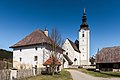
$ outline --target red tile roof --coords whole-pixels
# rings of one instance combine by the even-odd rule
[[[24,38],[20,41],[14,45],[9,48],[11,48],[20,47],[34,45],[44,43],[46,43],[51,44],[52,42],[52,40],[44,34],[44,32],[39,29],[36,30]]]
[[[45,66],[54,64],[52,63],[55,62],[55,65],[61,65],[60,61],[57,61],[59,60],[54,57],[50,57],[50,58],[42,64]]]

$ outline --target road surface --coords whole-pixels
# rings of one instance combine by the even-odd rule
[[[76,70],[66,70],[69,71],[71,73],[73,80],[120,80],[120,78],[106,78],[94,77],[89,75]]]

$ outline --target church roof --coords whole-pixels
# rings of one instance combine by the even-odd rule
[[[44,32],[39,29],[36,30],[24,38],[23,39],[12,46],[10,48],[20,47],[34,45],[44,43],[51,44],[52,42],[52,40],[44,34]]]
[[[75,51],[80,52],[76,44],[71,41],[71,40],[67,38],[71,45]]]
[[[75,42],[76,47],[79,49],[79,41],[77,39]]]
[[[117,46],[113,47],[109,47],[101,49],[96,55],[96,63],[111,63],[120,62],[120,46]]]
[[[73,63],[67,55],[63,54],[64,58],[68,61],[69,65],[72,65]]]
[[[43,63],[44,66],[51,65],[54,63],[56,65],[61,65],[60,61],[58,61],[58,59],[52,56],[48,59],[48,60]]]

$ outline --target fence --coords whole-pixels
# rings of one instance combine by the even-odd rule
[[[12,63],[8,61],[0,61],[0,70],[4,69],[8,69],[12,68]]]
[[[38,68],[37,70],[33,69],[24,69],[16,70],[18,69],[8,70],[9,69],[4,70],[0,70],[0,80],[14,80],[24,78],[33,76],[38,75],[40,75],[42,70],[42,68]]]
[[[7,70],[0,70],[0,80],[10,80],[10,72],[12,71],[5,69]]]
[[[28,77],[33,76],[33,70],[31,69],[23,69],[25,70],[22,69],[17,71],[17,75],[16,75],[18,79]]]

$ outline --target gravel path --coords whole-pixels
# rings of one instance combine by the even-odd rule
[[[73,80],[120,80],[120,78],[106,78],[94,77],[89,75],[76,70],[66,70],[69,71],[71,73]]]

